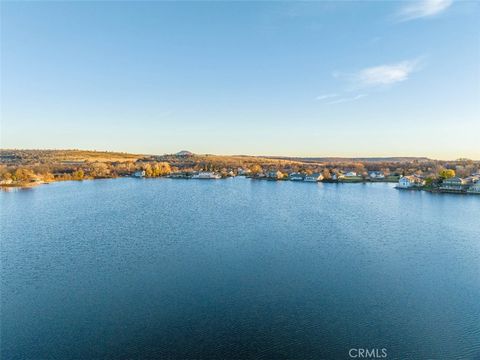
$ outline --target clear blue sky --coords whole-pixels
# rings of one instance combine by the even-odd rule
[[[75,148],[161,154],[187,149],[199,153],[311,156],[426,156],[445,159],[464,157],[480,159],[480,3],[471,1],[430,0],[414,2],[380,1],[328,2],[1,2],[1,84],[2,96],[1,148]]]

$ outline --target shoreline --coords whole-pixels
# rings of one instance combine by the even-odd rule
[[[185,179],[190,180],[189,178],[165,176],[155,177],[143,177],[141,178],[130,176],[119,177],[101,178],[93,178],[77,180],[72,179],[66,180],[58,180],[38,182],[15,184],[0,184],[0,191],[5,191],[9,189],[16,190],[31,189],[41,185],[48,185],[53,183],[70,182],[97,181],[97,180],[134,179],[140,180],[159,179],[170,179],[174,180]],[[372,184],[377,183],[392,184],[396,182],[390,181],[369,180],[355,181],[323,180],[321,181],[298,181],[286,179],[278,179],[260,178],[241,176],[235,176],[233,177],[226,177],[219,179],[201,179],[204,180],[223,180],[238,177],[242,177],[246,179],[253,180],[276,182],[311,183],[340,184]],[[424,191],[428,193],[435,194],[471,195],[480,195],[480,193],[464,191],[444,190],[418,187],[404,188],[395,185],[394,189],[402,191]]]

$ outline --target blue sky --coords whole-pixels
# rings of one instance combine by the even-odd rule
[[[388,1],[322,2],[1,2],[1,106],[1,148],[75,148],[161,154],[187,149],[199,153],[311,156],[426,156],[445,159],[464,157],[480,159],[480,3],[471,1],[430,0],[410,2]]]

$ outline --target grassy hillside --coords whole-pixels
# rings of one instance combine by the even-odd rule
[[[117,152],[97,151],[75,150],[22,150],[0,149],[0,163],[10,165],[25,165],[38,164],[78,162],[78,163],[87,162],[118,162],[135,161],[146,156],[142,155]]]

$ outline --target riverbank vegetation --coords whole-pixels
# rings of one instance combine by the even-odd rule
[[[292,174],[305,177],[316,174],[324,181],[353,182],[377,181],[397,182],[400,177],[408,175],[418,176],[425,180],[425,186],[432,187],[453,176],[466,177],[480,172],[480,162],[466,159],[451,161],[434,160],[425,158],[366,158],[358,159],[336,158],[288,158],[236,155],[232,156],[205,154],[194,154],[184,150],[176,154],[156,155],[134,154],[115,152],[72,150],[12,150],[2,149],[0,153],[0,185],[5,186],[28,186],[55,181],[96,179],[131,176],[140,171],[144,177],[159,177],[173,175],[189,174],[201,171],[215,172],[223,177],[243,175],[255,178],[286,179]]]

